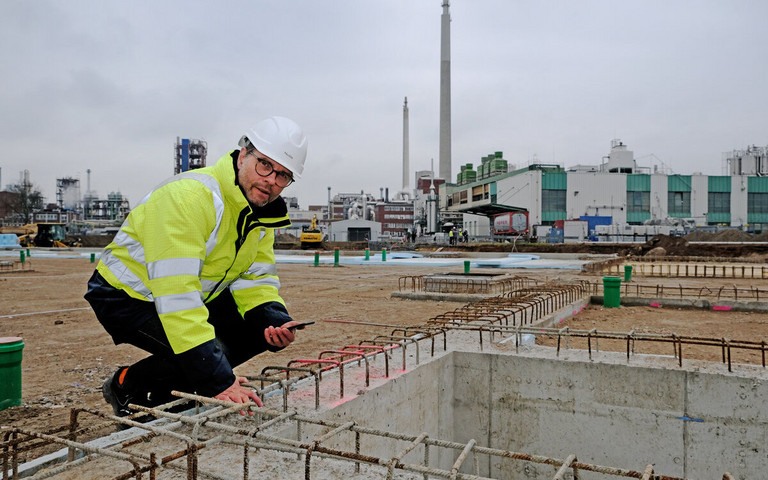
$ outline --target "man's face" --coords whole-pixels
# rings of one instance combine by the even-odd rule
[[[244,148],[240,150],[237,162],[238,168],[238,183],[242,188],[248,200],[256,206],[262,207],[275,200],[285,188],[276,184],[276,175],[292,174],[289,170],[283,167],[278,163],[255,150],[248,152]],[[262,170],[265,166],[265,162],[271,165],[273,172],[266,176],[259,175],[256,170],[260,161]]]

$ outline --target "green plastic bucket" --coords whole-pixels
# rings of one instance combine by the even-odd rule
[[[603,301],[604,307],[611,308],[620,307],[620,293],[621,277],[603,277]]]
[[[631,280],[633,267],[631,266],[633,265],[625,265],[624,268],[624,280],[625,282],[629,282]]]
[[[24,345],[23,340],[19,337],[0,337],[0,411],[13,406],[17,406],[21,405],[21,392],[22,388],[21,373],[22,352]]]

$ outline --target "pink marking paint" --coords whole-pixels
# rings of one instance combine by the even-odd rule
[[[661,304],[659,303],[650,303],[650,306],[653,307],[661,307]]]
[[[730,311],[732,307],[730,306],[721,306],[715,305],[714,307],[713,305],[713,310],[720,311]]]

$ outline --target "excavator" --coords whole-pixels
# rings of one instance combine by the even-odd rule
[[[322,248],[323,232],[317,227],[317,216],[313,215],[310,226],[304,226],[300,235],[301,248],[303,249]]]
[[[19,236],[19,242],[21,247],[51,247],[64,248],[82,246],[75,242],[67,242],[66,237],[65,223],[36,223],[23,226],[24,233]]]

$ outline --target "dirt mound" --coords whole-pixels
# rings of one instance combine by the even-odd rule
[[[754,236],[747,232],[734,228],[724,229],[717,232],[708,232],[699,230],[695,230],[683,237],[689,241],[696,241],[701,242],[705,241],[716,242],[736,242],[755,241]],[[768,241],[768,236],[766,236],[766,241]]]
[[[686,255],[689,243],[685,238],[665,235],[657,235],[647,242],[647,245],[652,249],[647,253],[654,252],[654,255],[658,255],[660,252],[659,248],[663,249],[666,253],[666,255]]]
[[[690,233],[682,237],[689,241],[713,241],[714,234],[713,233],[700,230],[695,230]]]
[[[714,241],[737,242],[752,241],[753,235],[747,232],[737,229],[725,229],[718,232],[714,235]]]
[[[757,235],[753,237],[752,241],[759,242],[768,242],[768,230],[766,230]]]
[[[84,247],[89,248],[102,248],[108,245],[113,239],[115,235],[109,234],[111,235],[67,235],[66,240],[67,243],[78,242]]]
[[[286,244],[297,244],[299,243],[299,239],[293,235],[289,234],[277,234],[275,237],[275,243]]]

